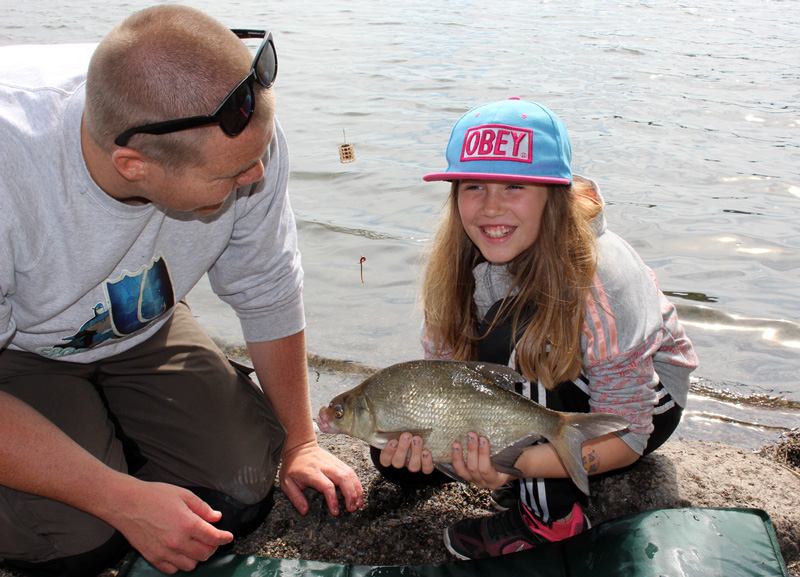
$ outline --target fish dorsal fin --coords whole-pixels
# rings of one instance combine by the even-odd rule
[[[493,382],[497,385],[503,388],[511,391],[515,391],[515,385],[525,383],[526,379],[516,371],[509,366],[493,363],[474,361],[467,361],[462,363],[470,370]]]

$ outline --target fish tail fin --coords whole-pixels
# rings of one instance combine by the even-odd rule
[[[562,415],[562,421],[557,435],[548,439],[558,455],[572,480],[581,491],[589,496],[589,489],[588,474],[584,466],[582,456],[582,445],[585,441],[626,428],[629,424],[627,420],[620,416],[601,413],[586,414],[578,413],[567,413]]]

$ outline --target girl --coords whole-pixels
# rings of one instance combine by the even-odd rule
[[[433,242],[424,275],[422,294],[424,316],[423,341],[426,357],[506,363],[524,375],[528,381],[518,392],[554,410],[577,412],[609,412],[628,418],[630,428],[583,443],[584,468],[592,475],[626,467],[662,444],[676,428],[687,399],[690,372],[697,367],[697,358],[672,305],[658,289],[654,275],[625,241],[606,229],[602,198],[594,181],[571,175],[571,145],[564,125],[550,110],[533,102],[511,99],[480,106],[463,115],[454,127],[447,149],[448,171],[424,176],[424,181],[452,181],[449,206]],[[466,449],[455,443],[452,459],[458,475],[492,491],[498,515],[460,521],[445,531],[445,545],[461,560],[497,556],[569,537],[582,531],[585,524],[578,491],[547,442],[527,448],[515,465],[524,475],[519,481],[491,467],[488,441],[470,434]],[[390,477],[394,467],[428,474],[434,469],[420,438],[405,434],[374,457],[380,470]]]

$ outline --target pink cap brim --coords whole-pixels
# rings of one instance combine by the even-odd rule
[[[423,180],[427,182],[436,181],[484,180],[493,180],[511,182],[524,182],[548,184],[558,184],[567,185],[571,184],[571,180],[558,177],[548,177],[511,175],[507,174],[479,173],[468,173],[446,172],[444,173],[433,173],[423,176]]]

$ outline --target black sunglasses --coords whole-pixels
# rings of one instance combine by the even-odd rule
[[[256,54],[250,72],[226,97],[212,114],[196,116],[147,124],[128,129],[115,138],[114,143],[121,147],[126,146],[132,136],[141,133],[160,135],[210,124],[217,123],[226,134],[233,137],[241,133],[248,124],[253,114],[255,106],[255,95],[254,86],[255,82],[268,89],[274,83],[277,72],[277,56],[271,33],[264,30],[253,30],[236,29],[232,30],[240,39],[255,38],[264,38]]]

